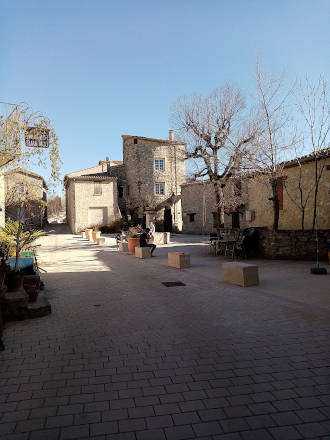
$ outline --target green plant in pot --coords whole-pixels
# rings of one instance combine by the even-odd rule
[[[97,224],[92,226],[93,229],[92,234],[92,238],[94,242],[97,242],[97,239],[100,238],[101,234],[101,233],[100,229],[102,225],[101,224]]]
[[[131,226],[128,230],[126,236],[127,234],[128,249],[130,253],[130,254],[134,255],[135,253],[135,247],[139,246],[140,241],[139,237],[142,231],[142,227],[141,224],[135,226]]]
[[[42,236],[47,235],[42,231],[33,229],[24,225],[24,221],[14,221],[10,219],[6,222],[5,227],[0,227],[0,241],[8,248],[8,256],[15,256],[15,262],[14,266],[6,271],[6,276],[5,281],[9,291],[13,291],[17,290],[21,287],[24,275],[22,273],[19,267],[20,256],[21,252],[27,249],[37,239]]]

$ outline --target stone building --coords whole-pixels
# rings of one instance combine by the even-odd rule
[[[22,168],[15,168],[4,173],[5,185],[5,213],[6,219],[10,218],[15,220],[22,215],[19,207],[24,205],[24,221],[37,226],[42,227],[47,222],[47,186],[43,177],[38,174]]]
[[[285,163],[282,175],[279,179],[278,186],[278,195],[280,207],[279,216],[279,230],[297,230],[301,229],[301,217],[299,183],[302,189],[302,197],[305,202],[307,199],[305,210],[304,229],[312,229],[313,218],[314,188],[314,178],[315,162],[312,154],[298,158],[302,168],[298,166],[297,158]],[[260,175],[248,180],[248,204],[246,207],[250,226],[261,227],[272,227],[273,219],[272,203],[269,199],[270,195],[270,187],[265,180],[265,176]],[[321,152],[318,164],[319,172],[322,168],[317,201],[317,228],[325,230],[330,228],[330,149]]]
[[[90,226],[97,225],[110,225],[121,217],[118,199],[118,195],[122,198],[122,191],[118,185],[121,181],[121,178],[123,166],[121,161],[107,161],[102,161],[96,166],[69,174],[65,176],[64,182],[66,190],[66,210],[67,222],[72,232],[76,233]]]
[[[299,185],[299,179],[305,201],[306,200],[304,229],[311,229],[313,217],[313,188],[315,163],[312,155],[307,155],[299,158],[301,169],[296,159],[289,161],[285,163],[278,187],[278,196],[280,204],[279,225],[279,230],[301,230],[301,211],[299,207],[300,200]],[[242,175],[242,190],[244,194],[244,205],[235,212],[225,216],[224,228],[267,227],[271,228],[273,223],[273,213],[270,189],[267,176],[260,174],[252,177]],[[215,217],[216,207],[214,192],[212,185],[207,181],[182,184],[183,233],[207,234],[216,232],[216,221]],[[317,225],[318,229],[330,230],[330,150],[326,150],[320,155],[319,169],[324,168],[319,182],[318,205],[318,218]]]
[[[184,233],[201,234],[205,234],[216,233],[217,217],[217,209],[214,188],[210,181],[196,181],[188,183],[182,185],[182,210],[183,226],[182,230]],[[235,229],[244,228],[248,226],[245,216],[245,211],[243,206],[230,213],[225,213],[223,226],[224,228]]]
[[[169,139],[165,140],[129,135],[122,135],[123,141],[123,161],[100,160],[97,166],[71,173],[65,176],[67,221],[72,231],[76,232],[94,224],[110,225],[117,219],[122,217],[137,223],[143,222],[146,210],[148,207],[149,217],[157,221],[160,229],[163,222],[165,209],[171,210],[173,226],[181,231],[182,226],[181,199],[181,186],[185,181],[185,144],[174,140],[174,134],[170,130]]]
[[[174,140],[174,134],[171,130],[167,140],[129,135],[123,135],[123,156],[126,178],[126,192],[125,196],[127,207],[127,211],[131,216],[135,216],[142,219],[146,208],[151,208],[155,212],[154,216],[160,227],[164,218],[164,212],[166,208],[171,209],[172,219],[174,228],[181,230],[182,226],[181,197],[181,185],[186,181],[185,162],[185,153],[186,147],[185,143]]]

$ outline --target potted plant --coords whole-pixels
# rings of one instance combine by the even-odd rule
[[[93,226],[92,234],[92,238],[95,243],[96,243],[98,238],[100,238],[101,234],[101,233],[100,229],[101,225],[97,224]]]
[[[140,224],[136,226],[131,226],[128,230],[127,234],[125,235],[127,236],[128,248],[130,254],[135,255],[135,247],[139,246],[140,241],[139,237],[142,231],[142,227]]]
[[[19,265],[20,257],[21,252],[25,250],[37,239],[42,236],[47,235],[42,231],[33,229],[25,225],[21,220],[15,221],[10,219],[6,222],[5,227],[0,227],[0,241],[8,248],[8,256],[13,258],[11,260],[12,263],[6,272],[5,281],[8,291],[16,291],[21,287],[24,275],[23,275]],[[6,260],[10,262],[10,259]]]
[[[86,228],[85,231],[85,235],[87,240],[90,240],[90,238],[92,234],[93,229],[91,228]]]

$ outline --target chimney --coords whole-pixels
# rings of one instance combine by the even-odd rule
[[[174,141],[174,130],[169,130],[169,139],[170,141]]]
[[[109,157],[106,157],[107,172],[108,175],[110,175],[110,162]]]

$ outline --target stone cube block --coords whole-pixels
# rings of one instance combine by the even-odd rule
[[[168,266],[180,269],[186,268],[190,267],[190,255],[188,254],[181,253],[177,252],[179,253],[168,253]]]
[[[243,287],[259,285],[258,266],[245,263],[235,262],[230,262],[222,264],[222,280],[228,283],[238,285]]]
[[[105,239],[104,237],[100,237],[102,238],[97,238],[97,244],[100,245],[105,245],[106,240]]]
[[[151,248],[147,247],[135,247],[135,257],[143,259],[152,257],[151,256]]]

